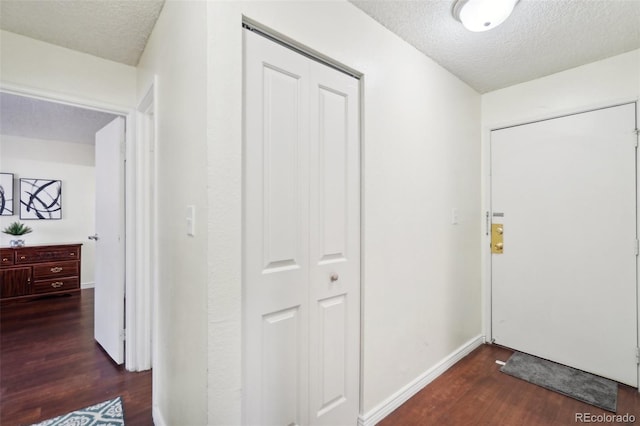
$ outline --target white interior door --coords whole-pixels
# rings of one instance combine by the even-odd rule
[[[636,350],[637,346],[636,259],[636,116],[635,103],[493,131],[491,137],[491,196],[493,223],[503,223],[504,254],[492,254],[492,334],[496,343],[637,387]]]
[[[94,338],[118,365],[124,362],[124,306],[125,300],[124,269],[124,160],[125,122],[123,117],[118,117],[96,133],[95,146],[96,194],[95,277]]]
[[[310,307],[310,424],[331,426],[340,425],[355,425],[359,408],[360,239],[359,124],[359,82],[354,78],[316,62],[310,60],[310,210],[309,245]]]
[[[243,423],[249,425],[356,425],[359,399],[359,326],[360,286],[358,81],[249,31],[245,31],[245,102],[243,282]]]

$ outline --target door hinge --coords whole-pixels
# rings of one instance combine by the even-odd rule
[[[638,347],[636,347],[636,364],[639,365],[640,365],[640,348]]]
[[[125,339],[126,341],[126,331],[125,329],[121,329],[119,335],[120,339],[124,341]]]
[[[636,256],[640,255],[640,242],[637,238],[635,241],[635,254]]]
[[[638,141],[640,137],[640,129],[635,129],[634,131],[636,135],[636,138],[634,142],[636,149],[638,146]]]

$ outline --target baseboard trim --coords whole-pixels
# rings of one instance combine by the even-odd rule
[[[95,288],[95,282],[88,282],[84,283],[81,283],[81,289],[86,289]]]
[[[158,407],[159,406],[154,405],[152,409],[152,415],[154,426],[168,426],[168,424],[163,417]]]
[[[475,349],[484,343],[484,336],[480,335],[470,340],[447,356],[434,366],[422,374],[392,395],[380,404],[358,418],[358,426],[374,426],[392,412],[403,404],[427,385]]]

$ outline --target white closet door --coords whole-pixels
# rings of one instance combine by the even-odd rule
[[[503,213],[504,217],[494,217],[492,221],[504,224],[504,254],[492,254],[492,333],[496,343],[616,380],[637,387],[636,349],[637,345],[636,270],[636,118],[635,103],[494,131],[491,136],[492,214]]]
[[[244,425],[300,425],[308,423],[308,308],[309,247],[308,134],[308,63],[306,58],[249,31],[245,31],[245,118],[243,275],[244,363]]]
[[[332,426],[346,424],[355,425],[359,404],[359,335],[360,293],[360,225],[359,134],[358,112],[359,90],[357,79],[315,62],[311,62],[310,119],[311,134],[310,189],[311,198],[310,235],[310,356],[311,424]]]
[[[245,123],[243,212],[243,423],[247,425],[306,425],[310,424],[353,425],[357,423],[359,395],[359,225],[359,137],[357,81],[250,31],[245,31]]]

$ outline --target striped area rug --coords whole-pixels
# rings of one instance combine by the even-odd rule
[[[119,397],[106,401],[60,416],[32,425],[30,426],[122,426],[125,424],[123,410],[122,399],[119,395]]]

